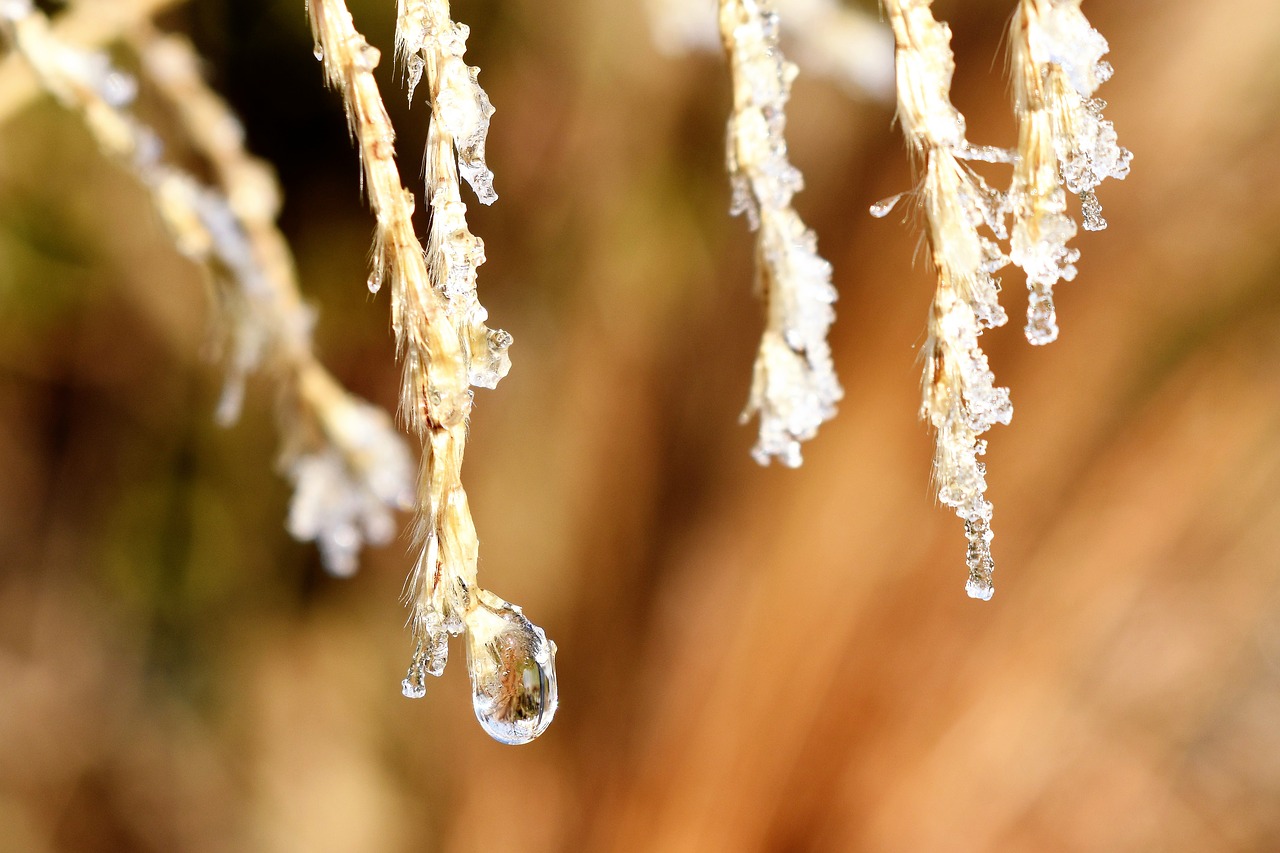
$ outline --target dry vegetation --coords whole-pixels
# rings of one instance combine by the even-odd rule
[[[917,422],[920,326],[938,281],[913,255],[917,232],[865,217],[867,206],[913,182],[889,108],[801,76],[789,104],[789,152],[808,182],[795,204],[832,264],[841,307],[830,345],[847,396],[795,471],[762,470],[748,458],[754,431],[736,425],[762,320],[750,293],[752,238],[731,219],[722,162],[730,80],[719,56],[662,57],[648,41],[644,4],[457,1],[457,15],[476,29],[468,51],[499,111],[487,147],[503,200],[467,213],[486,241],[485,305],[518,335],[518,367],[495,394],[478,390],[465,471],[488,583],[526,606],[556,640],[563,708],[549,733],[521,751],[501,748],[476,729],[461,667],[434,681],[428,702],[407,703],[394,687],[404,668],[400,593],[407,541],[370,553],[355,580],[333,581],[282,526],[290,489],[274,475],[274,400],[269,382],[250,380],[242,423],[226,431],[211,424],[223,377],[205,359],[210,317],[196,267],[177,254],[137,180],[100,155],[76,118],[48,101],[11,107],[16,89],[0,88],[0,484],[0,839],[20,850],[488,850],[499,833],[529,850],[1270,850],[1280,838],[1280,382],[1278,290],[1280,83],[1271,71],[1280,13],[1263,1],[1084,4],[1110,42],[1117,73],[1102,92],[1139,166],[1125,183],[1104,186],[1109,231],[1077,235],[1079,276],[1054,290],[1059,341],[1032,349],[1015,321],[982,337],[995,374],[1014,390],[1018,415],[991,446],[990,498],[999,506],[1000,595],[984,606],[961,594],[955,524],[926,489],[931,443]],[[207,2],[161,21],[196,38],[218,86],[245,117],[251,148],[279,168],[302,291],[320,307],[315,350],[349,389],[392,408],[399,389],[385,301],[364,293],[370,228],[338,99],[325,92],[299,2]],[[936,1],[935,12],[952,23],[958,68],[951,93],[973,139],[1011,144],[1018,136],[998,55],[1012,3]],[[426,140],[425,117],[388,97],[402,163],[415,163]],[[394,3],[351,2],[357,23],[390,55]],[[1009,317],[1025,312],[1019,273],[1005,270]],[[376,72],[384,92],[400,86],[387,61]]]

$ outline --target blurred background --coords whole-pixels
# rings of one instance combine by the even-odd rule
[[[0,124],[0,850],[9,851],[961,851],[1280,850],[1280,109],[1280,8],[1268,0],[1086,2],[1086,12],[1110,41],[1117,74],[1100,92],[1135,165],[1129,180],[1100,188],[1110,230],[1079,235],[1080,278],[1059,288],[1060,342],[1033,350],[1022,338],[1022,275],[1004,272],[1010,324],[983,337],[998,380],[1012,388],[1016,418],[988,435],[998,593],[988,605],[966,599],[962,524],[929,491],[930,437],[916,416],[924,318],[933,288],[913,223],[869,218],[868,205],[912,183],[891,106],[802,73],[793,93],[787,139],[808,184],[796,203],[833,265],[840,298],[832,342],[847,398],[795,471],[757,468],[748,455],[756,427],[738,425],[763,316],[752,291],[752,241],[742,220],[729,218],[723,135],[730,88],[720,56],[658,52],[643,2],[455,0],[454,17],[473,26],[469,55],[497,108],[488,148],[501,201],[469,212],[489,251],[480,291],[495,323],[515,334],[514,369],[497,392],[478,392],[465,475],[482,543],[482,578],[558,641],[561,708],[549,732],[528,747],[499,746],[474,723],[462,654],[419,703],[399,696],[409,649],[398,598],[409,562],[404,541],[367,553],[357,578],[335,581],[283,528],[289,488],[278,476],[270,384],[256,380],[238,426],[213,426],[222,372],[208,357],[217,326],[197,270],[174,251],[140,187],[98,153],[74,117],[41,98]],[[252,149],[278,166],[288,198],[282,220],[318,318],[319,355],[352,390],[389,407],[398,397],[387,302],[364,288],[371,227],[337,96],[323,90],[301,0],[197,0],[160,19],[197,41],[214,84],[243,115]],[[954,93],[976,143],[1010,145],[1015,137],[1002,70],[1009,0],[937,0],[935,12],[952,23],[958,64]],[[427,110],[407,111],[390,69],[394,3],[357,0],[355,21],[379,48],[406,181],[420,160]]]

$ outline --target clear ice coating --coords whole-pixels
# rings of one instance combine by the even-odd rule
[[[431,81],[434,117],[451,139],[456,150],[458,173],[471,186],[481,204],[490,205],[497,200],[492,171],[487,167],[485,149],[491,118],[495,111],[485,91],[478,83],[479,69],[466,64],[463,60],[470,31],[467,25],[450,21],[448,4],[426,0],[400,0],[397,31],[397,53],[404,69],[410,103],[426,69],[435,68],[435,78]]]
[[[495,389],[499,381],[507,375],[511,366],[509,351],[512,341],[512,336],[504,330],[493,330],[483,325],[488,313],[479,307],[468,330],[470,338],[470,381],[473,386]]]
[[[985,601],[990,600],[994,593],[992,578],[995,565],[989,547],[994,535],[990,528],[991,504],[984,499],[975,506],[970,517],[965,519],[965,531],[968,544],[966,560],[970,575],[966,585],[966,591],[969,597]]]
[[[428,243],[428,255],[433,280],[446,298],[450,317],[458,331],[468,368],[469,381],[473,386],[494,389],[512,368],[509,352],[513,339],[507,331],[490,329],[486,324],[488,313],[479,301],[476,289],[478,269],[486,260],[483,241],[469,232],[465,216],[466,207],[459,199],[455,185],[452,190],[442,187],[432,197],[433,214]],[[442,139],[433,126],[429,139],[438,142]],[[438,177],[428,168],[428,181],[435,181]]]
[[[493,186],[493,174],[485,163],[485,147],[491,118],[495,111],[485,91],[478,83],[479,68],[467,66],[459,57],[452,57],[443,64],[440,92],[436,104],[437,116],[453,139],[457,150],[459,172],[471,187],[482,204],[490,205],[498,199]]]
[[[415,659],[401,685],[402,694],[405,698],[414,699],[420,699],[425,697],[427,691],[425,681],[426,674],[425,667]]]
[[[446,621],[435,609],[428,607],[423,609],[413,617],[423,638],[416,650],[405,678],[401,683],[402,694],[408,699],[422,699],[426,693],[426,676],[438,677],[443,674],[447,662],[449,633]]]
[[[1052,293],[1052,285],[1033,283],[1030,288],[1028,308],[1028,321],[1025,332],[1028,342],[1034,345],[1047,345],[1057,339],[1059,333]]]
[[[473,706],[477,719],[488,734],[499,742],[514,745],[528,743],[537,737],[550,725],[557,709],[558,697],[554,660],[556,648],[541,629],[530,622],[518,608],[481,589],[476,607],[465,616],[467,659],[473,694]]]

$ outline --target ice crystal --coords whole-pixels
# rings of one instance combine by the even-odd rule
[[[483,241],[471,233],[466,222],[466,207],[460,200],[456,180],[450,178],[449,163],[441,163],[442,155],[447,158],[448,138],[433,125],[429,133],[428,183],[436,188],[432,198],[432,217],[427,249],[432,282],[446,297],[448,315],[458,333],[471,385],[492,389],[507,375],[511,366],[509,351],[513,338],[506,331],[490,329],[486,324],[488,313],[479,300],[476,289],[478,269],[486,260]]]
[[[407,698],[422,698],[426,694],[425,676],[440,677],[444,672],[448,657],[448,642],[451,632],[444,616],[432,605],[418,605],[413,619],[415,632],[420,638],[407,674],[402,683],[402,693]],[[424,553],[424,559],[435,561],[434,549],[429,546]]]
[[[769,4],[721,0],[721,29],[733,75],[734,107],[727,134],[727,162],[733,188],[731,214],[745,214],[752,229],[758,232],[758,275],[767,305],[766,325],[753,373],[752,389],[742,420],[760,415],[759,438],[751,454],[761,465],[775,459],[792,468],[802,463],[800,443],[815,436],[821,424],[833,416],[843,393],[836,376],[826,335],[834,317],[835,290],[831,283],[831,265],[817,254],[816,237],[791,206],[793,196],[804,186],[800,173],[788,160],[785,138],[785,107],[797,69],[778,50],[778,19]]]
[[[934,478],[938,499],[963,519],[967,543],[968,595],[986,601],[993,595],[992,506],[986,497],[985,440],[980,436],[996,424],[1009,424],[1013,413],[1007,388],[997,386],[978,339],[983,331],[1008,321],[998,301],[1000,282],[993,276],[1010,260],[1025,272],[1030,291],[1026,335],[1032,344],[1047,344],[1059,336],[1052,287],[1075,277],[1079,251],[1068,246],[1078,227],[1068,212],[1067,192],[1080,195],[1085,229],[1106,227],[1093,189],[1105,178],[1126,176],[1132,155],[1117,144],[1113,126],[1101,117],[1105,104],[1092,96],[1113,70],[1102,58],[1109,46],[1079,12],[1080,0],[1020,0],[1012,25],[1015,110],[1020,124],[1017,150],[973,145],[965,139],[965,120],[949,100],[954,64],[948,26],[932,17],[932,0],[884,0],[883,5],[897,44],[898,118],[909,146],[924,165],[924,178],[914,194],[925,213],[929,251],[939,280],[928,323],[922,413],[935,431]],[[1012,164],[1013,180],[1008,194],[994,190],[962,161]],[[872,216],[887,216],[902,194],[871,206]]]

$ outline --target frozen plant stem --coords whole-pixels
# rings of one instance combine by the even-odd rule
[[[1111,65],[1101,59],[1109,49],[1106,41],[1088,22],[1080,10],[1080,0],[1019,0],[1010,31],[1015,112],[1019,122],[1019,153],[1011,193],[1013,220],[1010,257],[1026,274],[1030,293],[1026,335],[1031,344],[1048,344],[1059,336],[1051,289],[1059,281],[1072,281],[1080,252],[1065,245],[1076,233],[1076,223],[1067,212],[1067,190],[1080,196],[1085,230],[1100,230],[1106,227],[1094,189],[1107,177],[1122,179],[1128,174],[1132,153],[1119,146],[1113,125],[1101,117],[1105,103],[1092,97],[1097,88],[1112,75]]]
[[[753,372],[752,387],[743,420],[759,414],[759,437],[751,455],[763,466],[775,458],[790,468],[802,464],[800,443],[815,436],[821,424],[833,417],[843,392],[835,374],[826,335],[834,317],[835,290],[831,283],[831,266],[816,252],[816,237],[792,207],[792,198],[804,185],[799,171],[788,161],[784,136],[785,108],[797,67],[784,59],[778,47],[778,19],[768,0],[721,0],[719,10],[720,31],[733,82],[733,109],[727,133],[727,162],[732,184],[732,215],[745,214],[756,235],[757,281],[766,303],[766,324]]]
[[[449,637],[464,634],[476,716],[489,735],[504,743],[525,743],[540,735],[551,722],[557,706],[553,643],[514,606],[477,585],[478,541],[461,475],[473,386],[494,388],[509,369],[509,334],[488,328],[475,291],[478,267],[485,261],[483,243],[468,230],[458,177],[464,175],[483,203],[493,202],[492,176],[484,162],[484,143],[492,108],[476,81],[477,71],[461,62],[468,28],[450,21],[448,4],[439,0],[399,0],[397,50],[405,65],[410,98],[425,74],[432,110],[426,162],[427,193],[431,222],[427,248],[418,241],[412,222],[414,196],[402,183],[395,160],[394,133],[373,73],[381,55],[356,29],[344,0],[310,0],[308,5],[317,58],[322,59],[327,83],[342,94],[351,133],[362,157],[364,185],[377,222],[369,287],[376,293],[386,280],[391,284],[392,322],[403,372],[400,412],[423,445],[414,545],[420,552],[405,589],[415,653],[401,689],[410,699],[425,696],[427,675],[441,675],[447,660]]]
[[[1005,239],[1005,199],[964,164],[962,158],[977,156],[993,160],[991,149],[973,149],[965,139],[965,121],[949,100],[954,63],[948,26],[933,19],[930,0],[885,0],[884,5],[897,43],[898,115],[911,154],[924,168],[917,194],[925,215],[927,245],[938,282],[928,319],[921,414],[935,430],[933,476],[939,501],[954,509],[965,525],[969,577],[965,588],[971,597],[987,600],[993,595],[992,507],[985,497],[985,441],[979,437],[996,423],[1008,424],[1013,414],[1007,388],[997,386],[977,339],[985,329],[1003,325],[1008,318],[998,302],[999,282],[992,275],[1007,262],[997,243],[981,234],[983,226],[997,239]],[[879,205],[873,212],[882,216],[889,208]]]
[[[237,418],[247,373],[266,367],[279,387],[278,413],[283,443],[282,466],[295,486],[288,529],[300,540],[316,540],[329,571],[343,576],[354,572],[363,542],[386,543],[395,532],[393,510],[409,502],[412,459],[386,413],[348,394],[318,362],[311,348],[312,313],[301,300],[288,247],[274,223],[280,200],[272,171],[244,150],[241,126],[223,102],[200,79],[195,55],[185,40],[149,34],[135,40],[147,79],[154,84],[197,150],[213,164],[219,187],[204,186],[189,174],[163,161],[161,140],[131,112],[138,81],[112,66],[105,54],[77,49],[56,37],[46,17],[24,0],[0,3],[0,30],[35,72],[39,83],[82,119],[103,152],[130,170],[147,189],[178,250],[204,268],[230,321],[229,337],[233,346],[219,418],[226,424]]]
[[[359,545],[363,539],[382,545],[394,535],[395,518],[389,508],[406,509],[412,502],[413,463],[407,447],[383,412],[344,393],[334,378],[314,364],[307,334],[294,261],[288,243],[275,223],[282,200],[272,168],[245,150],[243,129],[231,108],[203,81],[195,48],[184,37],[161,34],[144,24],[131,39],[147,78],[182,125],[187,139],[209,163],[246,238],[261,277],[267,286],[258,298],[274,316],[284,362],[292,368],[280,415],[290,428],[280,464],[296,487],[287,523],[295,538],[318,541],[326,568],[335,575],[354,573]],[[305,437],[317,425],[329,441],[318,445]]]

